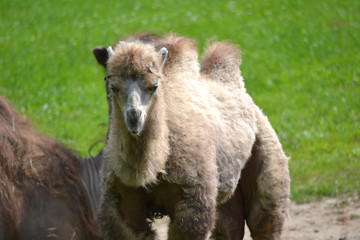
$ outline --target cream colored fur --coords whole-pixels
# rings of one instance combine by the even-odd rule
[[[127,197],[122,192],[129,187],[135,191],[143,192],[147,188],[149,192],[155,192],[156,186],[166,183],[181,187],[183,197],[173,206],[166,206],[174,211],[169,230],[169,239],[208,239],[215,225],[215,205],[225,203],[239,186],[241,172],[254,152],[255,143],[264,142],[259,148],[262,168],[254,186],[254,204],[250,206],[254,213],[247,218],[251,226],[263,226],[260,213],[267,210],[278,217],[277,227],[270,231],[264,230],[263,236],[275,236],[274,230],[280,234],[289,194],[289,178],[286,158],[276,135],[267,120],[246,92],[239,68],[240,54],[237,49],[225,44],[212,45],[205,51],[200,72],[197,51],[194,42],[186,38],[169,35],[155,44],[155,46],[138,42],[124,43],[114,48],[114,53],[107,62],[107,74],[129,75],[142,72],[151,67],[155,68],[160,79],[159,88],[152,98],[144,129],[141,135],[137,137],[133,136],[127,131],[122,114],[117,105],[118,95],[110,96],[111,113],[109,123],[109,134],[107,143],[104,149],[104,165],[102,171],[103,184],[105,191],[100,218],[102,229],[105,239],[109,239],[113,236],[124,236],[128,239],[139,239],[144,234],[137,234],[125,225],[127,220],[117,214],[117,204],[113,197],[119,195],[120,199]],[[158,50],[165,46],[169,52],[168,58],[162,70]],[[252,229],[256,239],[256,232],[262,230]],[[118,232],[112,233],[116,227]],[[266,221],[266,225],[273,223]]]

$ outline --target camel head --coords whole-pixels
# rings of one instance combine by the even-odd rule
[[[135,136],[139,136],[144,126],[152,106],[156,100],[161,82],[162,74],[162,68],[166,60],[168,52],[166,48],[162,48],[157,52],[153,45],[138,41],[136,42],[120,42],[114,47],[107,48],[109,58],[106,67],[106,75],[104,79],[110,95],[109,100],[113,110],[111,114],[113,114],[112,118],[120,116],[131,134]]]

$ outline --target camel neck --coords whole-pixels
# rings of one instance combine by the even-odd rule
[[[127,129],[120,113],[114,108],[112,114],[110,123],[109,136],[107,143],[104,149],[104,153],[105,159],[104,164],[114,171],[115,175],[120,178],[121,182],[130,186],[144,186],[151,183],[156,182],[157,174],[165,172],[165,164],[168,156],[169,148],[168,137],[169,133],[166,121],[166,110],[162,95],[159,95],[149,111],[143,131],[137,136],[131,135]]]

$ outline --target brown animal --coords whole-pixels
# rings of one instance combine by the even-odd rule
[[[96,168],[100,168],[100,158],[87,159],[80,159],[75,157],[72,152],[54,140],[36,132],[31,127],[27,119],[16,112],[5,98],[0,96],[0,226],[0,239],[100,239],[95,222],[92,210],[97,208],[97,196],[93,200],[90,196],[95,196],[97,191],[101,195],[98,187],[89,185],[94,179],[91,175],[96,175]]]
[[[289,194],[289,176],[286,158],[276,135],[265,117],[246,92],[239,69],[240,57],[236,48],[226,43],[221,43],[210,46],[205,52],[201,66],[201,72],[197,59],[197,52],[193,41],[172,35],[149,44],[140,41],[122,42],[108,49],[108,54],[106,83],[110,108],[108,140],[103,152],[104,165],[102,171],[104,194],[101,205],[99,219],[104,239],[152,239],[156,237],[148,225],[147,218],[152,218],[155,211],[170,216],[169,239],[207,239],[211,236],[215,239],[239,239],[243,237],[244,220],[245,218],[254,239],[279,239],[286,212]],[[219,214],[216,219],[216,207]]]

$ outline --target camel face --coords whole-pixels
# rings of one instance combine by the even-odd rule
[[[107,48],[109,57],[107,63],[107,75],[104,80],[108,82],[108,86],[110,90],[112,104],[117,118],[121,117],[126,126],[127,130],[134,136],[139,136],[143,129],[156,96],[161,77],[161,70],[167,55],[167,50],[163,49],[156,51],[152,45],[146,44],[136,44],[132,42],[120,42],[113,51],[112,47]]]
[[[146,117],[150,108],[152,104],[153,96],[155,94],[159,84],[158,77],[150,72],[144,74],[140,74],[140,76],[107,76],[110,82],[109,85],[110,90],[113,97],[114,105],[115,110],[117,108],[122,113],[124,121],[129,132],[134,135],[140,135],[142,129],[145,123]]]

